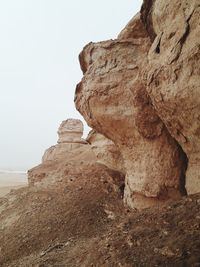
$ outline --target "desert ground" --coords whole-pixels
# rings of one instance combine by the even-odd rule
[[[0,197],[2,197],[8,193],[13,189],[17,189],[23,187],[27,185],[27,175],[22,173],[23,174],[13,173],[0,173]]]

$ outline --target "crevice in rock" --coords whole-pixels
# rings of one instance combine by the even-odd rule
[[[121,199],[124,199],[125,182],[125,174],[119,171],[113,170],[115,169],[108,168],[108,172],[113,179],[112,183],[114,187],[118,193]],[[101,164],[105,166],[107,165],[103,164]]]
[[[141,9],[141,19],[147,32],[148,33],[151,40],[153,42],[156,36],[156,34],[153,28],[152,17],[152,8],[155,0],[144,0]]]
[[[124,194],[125,186],[125,182],[119,187],[121,198],[124,199]],[[125,178],[124,177],[124,179],[125,179]]]
[[[183,46],[187,38],[190,33],[190,20],[194,12],[194,10],[193,10],[186,20],[185,23],[185,30],[183,34],[177,43],[173,48],[172,50],[173,54],[172,52],[173,57],[170,59],[169,64],[173,63],[176,59],[177,61],[181,53],[182,49]]]
[[[184,196],[188,195],[187,194],[187,191],[185,186],[186,184],[186,173],[188,166],[188,158],[186,154],[183,150],[179,143],[176,140],[179,151],[180,155],[181,155],[183,164],[180,178],[180,193]]]
[[[157,54],[160,54],[160,48],[161,38],[160,38],[156,48],[155,51]]]

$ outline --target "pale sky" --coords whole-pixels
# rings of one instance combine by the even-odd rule
[[[69,118],[81,118],[74,106],[73,102],[75,86],[80,80],[82,76],[78,60],[78,56],[84,45],[91,41],[95,42],[110,39],[115,39],[118,34],[133,16],[139,11],[142,0],[50,0],[0,0],[0,119],[0,169],[26,170],[40,163],[44,150],[57,143],[57,129],[62,120]]]

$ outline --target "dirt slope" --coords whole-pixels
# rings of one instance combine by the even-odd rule
[[[184,198],[177,202],[170,202],[161,209],[148,209],[141,212],[129,210],[123,206],[122,197],[124,176],[96,162],[86,162],[66,161],[50,163],[40,166],[34,170],[36,176],[49,171],[42,181],[31,187],[14,191],[0,200],[0,267],[16,267],[23,266],[52,267],[125,266],[196,266],[200,266],[200,195],[195,195],[189,198]]]

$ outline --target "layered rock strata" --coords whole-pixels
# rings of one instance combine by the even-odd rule
[[[184,182],[185,168],[185,159],[184,154],[176,142],[171,136],[163,123],[157,114],[147,93],[145,81],[142,78],[142,73],[147,64],[147,58],[148,52],[151,46],[151,42],[138,14],[120,34],[118,39],[95,43],[88,44],[83,50],[80,55],[80,63],[84,76],[81,82],[77,85],[75,99],[75,103],[77,108],[84,117],[89,125],[97,131],[113,141],[119,149],[124,161],[126,173],[125,195],[124,199],[127,204],[132,207],[144,207],[172,198],[185,194]],[[138,35],[137,29],[141,29],[141,33]]]
[[[63,121],[60,126],[58,130],[58,144],[55,145],[46,150],[42,158],[42,162],[46,162],[45,161],[58,159],[64,157],[66,153],[69,153],[75,149],[76,149],[89,144],[82,138],[83,132],[83,124],[80,120],[76,119],[68,119],[64,121]]]
[[[58,137],[59,135],[58,143],[75,143],[86,144],[87,142],[82,138],[84,129],[82,121],[77,119],[68,119],[64,121],[63,121],[60,126],[58,130]]]

